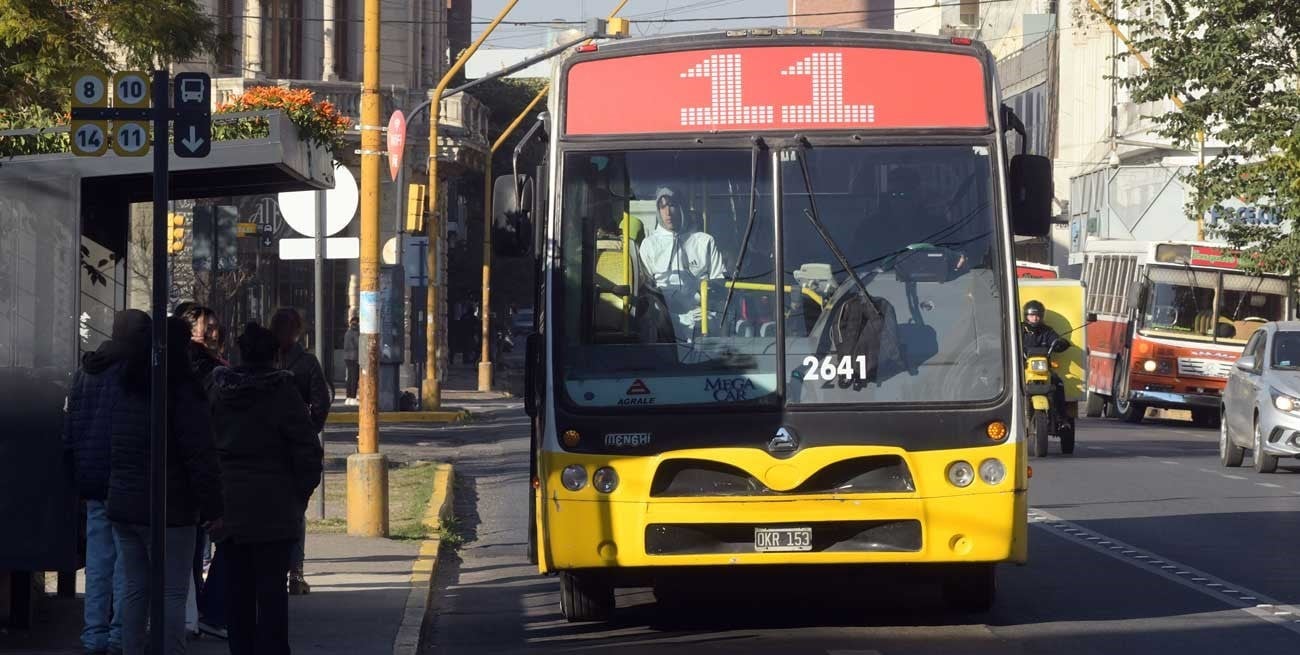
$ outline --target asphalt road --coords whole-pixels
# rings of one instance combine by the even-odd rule
[[[457,461],[459,477],[457,511],[468,540],[456,555],[444,559],[437,582],[435,619],[429,641],[432,653],[595,652],[616,647],[620,653],[778,653],[883,654],[1045,653],[1050,655],[1143,653],[1286,654],[1300,652],[1300,554],[1300,462],[1286,462],[1277,474],[1261,476],[1248,469],[1222,470],[1217,459],[1217,432],[1175,422],[1130,425],[1104,420],[1083,420],[1076,455],[1033,461],[1031,563],[999,569],[999,600],[991,613],[958,614],[945,611],[932,588],[810,578],[806,589],[723,595],[707,611],[679,612],[658,608],[649,590],[619,590],[617,620],[608,624],[569,624],[559,615],[558,580],[539,576],[525,558],[527,430],[523,414],[504,410],[486,422],[469,426],[386,430],[385,442],[404,445],[414,457]]]

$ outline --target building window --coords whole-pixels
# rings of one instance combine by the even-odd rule
[[[868,12],[866,16],[865,26],[870,29],[874,29],[893,30],[895,26],[895,0],[871,0],[868,5]]]
[[[230,75],[238,75],[238,69],[236,62],[236,55],[238,48],[238,34],[236,30],[236,13],[233,0],[220,0],[218,6],[217,26],[218,40],[216,55],[216,66],[219,74]]]
[[[349,79],[351,71],[351,49],[352,45],[350,41],[352,21],[352,9],[350,0],[335,0],[334,43],[334,67],[338,78],[342,80]]]
[[[960,0],[959,19],[964,25],[975,26],[979,24],[979,14],[980,0]]]
[[[292,79],[302,79],[302,53],[304,48],[303,35],[303,0],[260,0],[262,5],[262,45],[263,67],[269,78]]]

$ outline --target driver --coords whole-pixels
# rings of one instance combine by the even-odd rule
[[[660,226],[641,243],[640,255],[645,271],[662,294],[670,312],[675,316],[677,325],[692,333],[701,320],[700,297],[700,280],[725,278],[726,274],[722,259],[712,236],[694,229],[681,202],[681,197],[672,188],[662,187],[656,193],[656,204]]]

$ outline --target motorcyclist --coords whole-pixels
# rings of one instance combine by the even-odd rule
[[[1022,352],[1026,355],[1045,355],[1062,352],[1069,349],[1071,345],[1069,341],[1059,336],[1057,332],[1044,322],[1045,307],[1039,300],[1030,300],[1024,307],[1023,320],[1021,326],[1021,336]],[[1053,391],[1053,404],[1061,411],[1064,407],[1065,401],[1063,383],[1053,370],[1051,376]]]

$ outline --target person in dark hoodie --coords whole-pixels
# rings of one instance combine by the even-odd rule
[[[181,316],[191,328],[188,349],[190,363],[196,379],[206,387],[209,382],[209,377],[212,371],[219,366],[227,366],[228,362],[221,359],[209,344],[210,333],[217,324],[217,317],[212,309],[199,305],[191,305]]]
[[[293,384],[308,407],[313,427],[317,435],[323,431],[333,398],[334,393],[325,377],[320,363],[316,356],[306,351],[299,343],[304,327],[301,315],[293,308],[285,307],[276,311],[271,320],[270,329],[276,339],[278,348],[274,362],[276,368],[293,373]],[[289,580],[289,593],[293,595],[305,595],[311,591],[303,573],[305,554],[305,522],[299,539],[294,548]]]
[[[279,343],[270,331],[250,322],[238,339],[241,367],[215,369],[210,393],[226,508],[222,531],[213,535],[228,566],[230,600],[227,615],[229,644],[232,655],[250,653],[288,653],[288,591],[286,583],[295,542],[300,538],[307,504],[321,478],[323,451],[307,407],[294,383],[293,374],[273,366]]]
[[[84,626],[81,637],[86,654],[122,654],[121,604],[124,581],[105,504],[108,496],[114,412],[131,401],[126,396],[126,375],[131,374],[131,386],[147,386],[149,373],[150,318],[140,310],[124,310],[114,317],[111,339],[84,357],[82,366],[74,378],[67,401],[64,435],[65,447],[72,455],[74,481],[87,509]]]
[[[184,653],[187,645],[184,622],[196,526],[202,522],[219,529],[222,515],[222,499],[216,452],[213,447],[210,414],[199,385],[193,377],[187,355],[190,327],[185,321],[174,317],[167,320],[168,340],[168,409],[166,499],[166,552],[150,552],[151,503],[150,498],[150,401],[149,348],[127,362],[125,401],[114,408],[107,510],[125,580],[122,604],[122,643],[125,654],[145,653],[145,629],[149,606],[147,587],[151,557],[162,557],[165,570],[164,625],[152,628],[163,631],[168,655]]]

